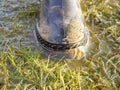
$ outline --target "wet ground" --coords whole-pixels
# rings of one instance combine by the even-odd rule
[[[28,0],[1,0],[0,3],[0,31],[1,33],[0,37],[1,37],[0,41],[1,45],[0,44],[1,49],[5,48],[7,45],[11,45],[14,46],[12,45],[18,46],[18,45],[20,46],[21,45],[29,47],[35,47],[35,44],[33,36],[33,32],[35,28],[33,27],[35,26],[34,21],[35,18],[28,17],[26,15],[28,14],[24,15],[24,13],[28,9],[29,11],[29,7],[31,8],[33,4],[35,7],[35,4],[41,4],[36,0],[32,1]],[[26,17],[28,18],[21,18],[21,16],[23,13],[23,16],[22,17]],[[20,13],[21,15],[19,15]]]
[[[21,45],[25,45],[29,47],[34,46],[33,44],[34,42],[33,38],[34,24],[34,19],[36,18],[32,19],[34,18],[29,18],[25,15],[23,16],[27,18],[24,18],[22,17],[23,13],[28,13],[29,11],[28,12],[26,11],[27,9],[31,10],[33,4],[33,6],[40,4],[38,1],[39,0],[0,0],[0,48],[3,49],[3,47],[7,46],[7,44],[16,45],[20,44],[21,42]]]
[[[39,10],[40,2],[37,0],[0,0],[0,49],[3,49],[9,45],[14,46],[36,47],[34,38],[33,33],[33,32],[35,29],[35,15],[32,15]],[[89,50],[89,53],[86,53],[90,56],[99,56],[107,53],[108,55],[112,55],[114,50],[116,53],[116,51],[119,52],[119,43],[120,41],[118,29],[119,29],[119,25],[118,27],[119,21],[117,21],[117,20],[119,18],[119,14],[118,11],[110,12],[111,13],[115,14],[116,16],[112,17],[110,18],[112,19],[101,17],[95,16],[98,18],[92,18],[89,14],[94,15],[91,9],[91,12],[87,12],[85,16],[87,16],[86,19],[87,22],[90,23],[90,27],[89,29],[91,36],[91,40],[90,44],[91,50]],[[111,26],[109,30],[109,27],[108,25],[112,25],[110,24],[112,23],[116,23],[116,26]],[[119,5],[117,0],[114,7],[118,5]],[[96,19],[100,19],[101,21],[101,22],[96,20]],[[101,10],[101,14],[102,13],[104,14],[104,10],[103,12]],[[107,11],[105,13],[109,15],[109,13],[108,14]],[[114,18],[116,18],[116,20],[115,22]],[[117,17],[117,13],[118,13],[118,18]],[[113,8],[113,10],[117,10],[115,9]],[[84,8],[82,9],[85,9],[85,5]],[[105,19],[103,20],[102,21],[101,19]],[[106,26],[104,26],[105,24],[106,24]],[[84,0],[83,3],[84,5]],[[104,30],[105,28],[105,32]],[[107,30],[108,28],[108,32]],[[106,8],[107,10],[107,7]],[[114,28],[115,27],[117,28]],[[114,29],[111,29],[112,28]],[[115,43],[117,44],[114,44]]]

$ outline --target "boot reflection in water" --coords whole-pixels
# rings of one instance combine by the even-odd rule
[[[42,0],[41,3],[41,8],[39,18],[37,18],[36,29],[35,33],[36,35],[36,39],[39,44],[39,48],[42,49],[43,53],[44,53],[54,59],[58,59],[62,58],[69,59],[75,59],[80,60],[84,55],[85,57],[85,53],[89,45],[89,32],[84,22],[79,2],[79,0]]]

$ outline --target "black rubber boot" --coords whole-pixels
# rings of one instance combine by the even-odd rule
[[[82,14],[79,0],[42,0],[41,3],[41,8],[39,18],[37,19],[36,30],[36,38],[39,44],[39,47],[45,52],[42,52],[48,55],[54,59],[59,59],[63,57],[69,59],[80,59],[84,56],[86,51],[89,46],[89,32],[84,22],[83,16]]]

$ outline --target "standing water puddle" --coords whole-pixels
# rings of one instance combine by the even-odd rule
[[[22,45],[28,47],[35,47],[33,36],[33,32],[35,28],[33,27],[35,27],[34,23],[35,17],[31,18],[29,15],[28,17],[27,16],[28,14],[31,15],[32,13],[30,12],[36,12],[34,11],[38,9],[34,9],[39,7],[40,4],[38,0],[4,0],[0,0],[0,49],[6,48],[7,44],[14,46],[12,45]],[[90,24],[91,28],[90,27],[91,39],[90,45],[91,49],[89,51],[88,56],[90,56],[99,57],[99,56],[104,54],[108,56],[110,55],[114,55],[114,53],[118,53],[119,51],[118,47],[119,48],[120,48],[118,44],[119,44],[120,40],[118,32],[116,35],[119,38],[115,39],[113,37],[114,35],[108,33],[111,33],[106,31],[108,30],[101,30],[101,28],[103,29],[109,28],[105,26],[101,26],[99,29],[100,26],[96,28],[97,25],[103,23],[107,23],[109,24],[111,22],[105,20],[101,20],[102,19],[100,15],[100,17],[98,17],[101,21],[94,21],[96,18],[90,16],[90,15],[92,11],[94,13],[93,8],[95,7],[91,7],[91,12],[89,12],[85,14],[87,14],[86,21],[90,22],[90,23],[94,22],[92,23],[94,24]],[[91,21],[87,19],[91,19],[89,18],[94,19]],[[116,31],[120,28],[118,27],[117,26]],[[118,22],[116,21],[115,23],[119,23],[119,20]],[[98,23],[98,24],[93,25],[95,24],[94,23]],[[27,17],[27,18],[22,18],[24,17]],[[34,7],[31,6],[36,6]],[[112,28],[111,26],[110,28]],[[84,4],[84,1],[83,2]],[[116,14],[116,11],[115,12]],[[114,20],[114,17],[113,18]],[[112,21],[112,18],[111,19]]]
[[[30,9],[31,11],[32,5],[37,6],[35,5],[41,4],[36,0],[8,0],[0,0],[0,49],[6,48],[4,47],[8,44],[13,45],[17,45],[21,43],[21,45],[26,45],[28,47],[32,47],[30,46],[34,47],[33,42],[34,44],[33,35],[34,25],[34,21],[35,17],[34,20],[32,17],[32,19],[28,16],[28,17],[25,14],[24,17],[27,17],[25,18],[23,18],[22,13],[28,13],[29,11],[28,12],[25,10]],[[28,18],[29,17],[31,19],[28,19]]]

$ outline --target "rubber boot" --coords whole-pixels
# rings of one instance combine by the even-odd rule
[[[59,59],[63,58],[68,59],[75,59],[79,60],[86,55],[87,54],[85,54],[89,46],[89,31],[86,25],[85,24],[84,19],[82,14],[79,0],[43,0],[39,3],[41,3],[40,13],[36,23],[36,30],[35,32],[37,41],[39,44],[39,49],[40,47],[42,52],[54,59]]]

